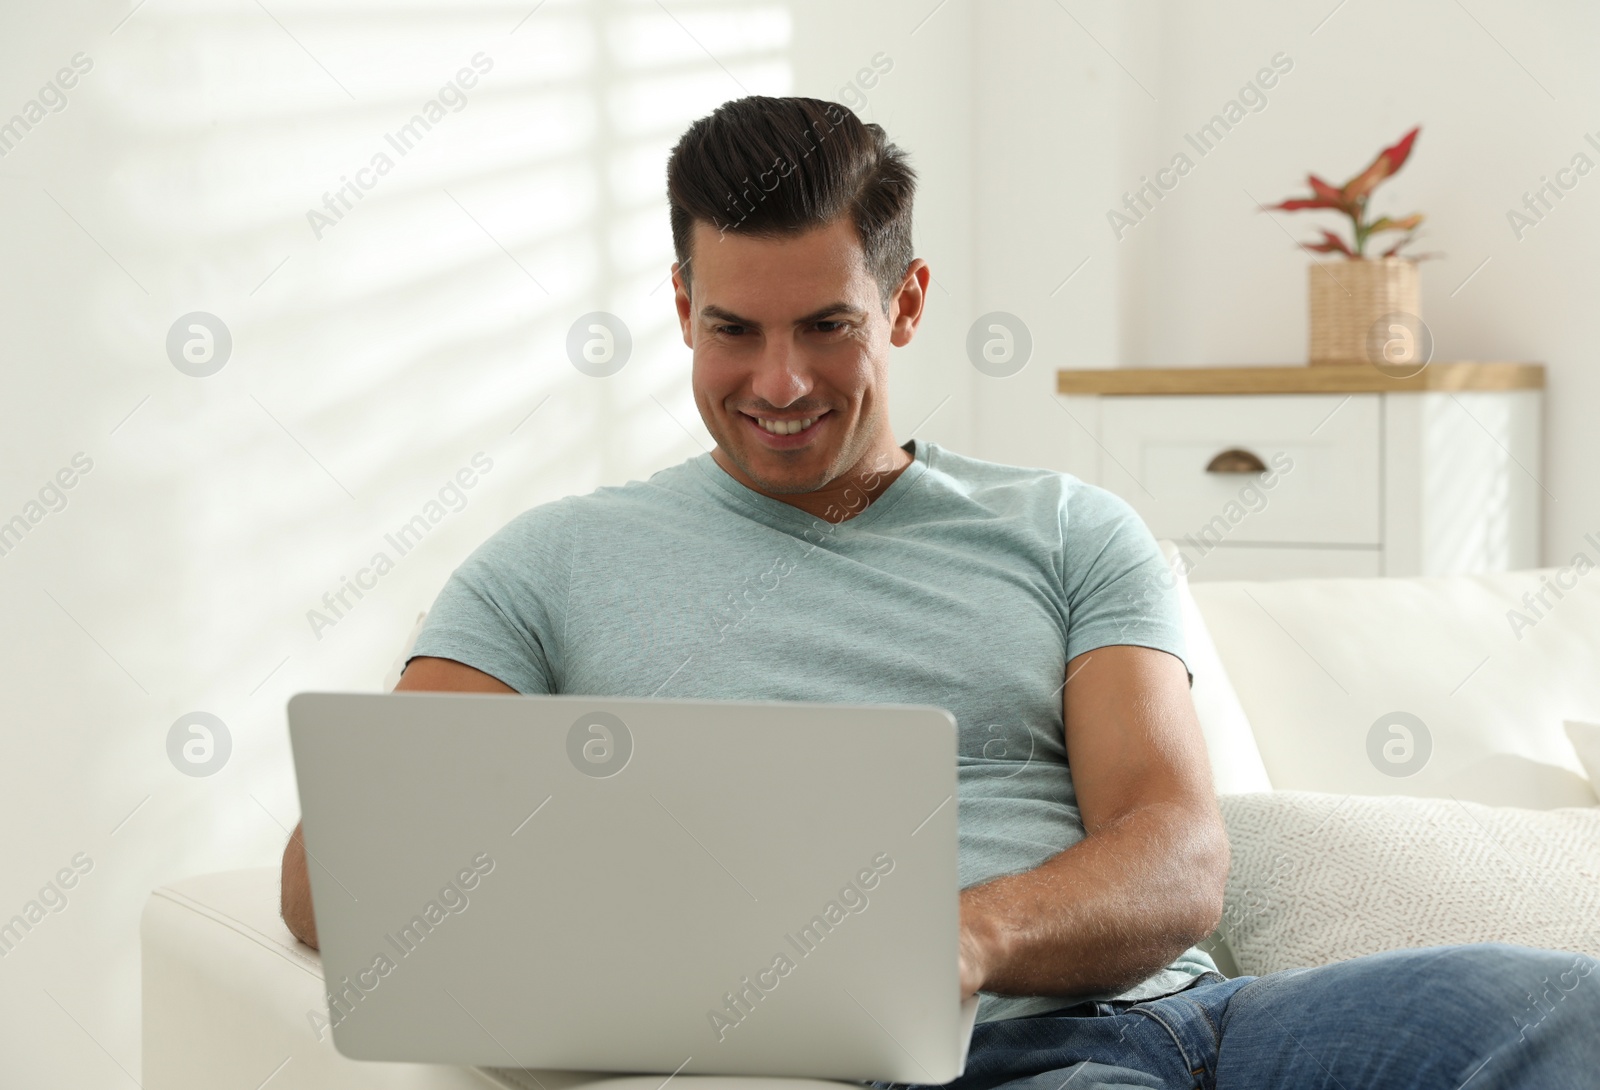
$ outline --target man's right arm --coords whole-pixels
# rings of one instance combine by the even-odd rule
[[[297,824],[285,848],[282,864],[281,913],[288,928],[299,940],[316,949],[318,942],[301,825]],[[516,691],[489,674],[450,659],[421,656],[410,661],[394,691],[477,692],[510,693]]]

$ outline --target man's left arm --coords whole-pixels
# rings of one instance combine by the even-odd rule
[[[1079,654],[1070,661],[1063,695],[1067,757],[1087,837],[1030,871],[998,878],[962,892],[960,958],[962,995],[983,991],[1011,995],[1069,995],[1121,992],[1154,974],[1212,931],[1220,919],[1230,853],[1184,663],[1172,654],[1147,647],[1112,645]]]

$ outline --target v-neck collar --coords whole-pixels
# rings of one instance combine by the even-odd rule
[[[877,498],[870,503],[864,511],[839,523],[831,523],[800,508],[754,490],[734,478],[707,452],[694,459],[710,479],[736,502],[759,513],[766,522],[805,528],[818,524],[830,527],[832,532],[844,531],[868,525],[878,518],[910,490],[928,468],[933,451],[933,444],[912,439],[901,447],[912,455],[912,460]]]

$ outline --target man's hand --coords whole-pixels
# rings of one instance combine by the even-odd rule
[[[1157,649],[1116,645],[1098,649],[1071,660],[1063,699],[1068,760],[1086,837],[1031,871],[1002,877],[961,892],[959,965],[963,998],[979,990],[1011,995],[1070,995],[1123,991],[1168,965],[1181,952],[1210,933],[1220,918],[1229,854],[1207,756],[1181,660]]]
[[[288,928],[295,937],[312,948],[319,947],[301,824],[297,823],[283,853],[281,877],[281,914]],[[408,664],[395,691],[444,691],[509,693],[516,691],[490,675],[453,660],[419,656]]]

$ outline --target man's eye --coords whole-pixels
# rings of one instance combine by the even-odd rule
[[[839,320],[827,320],[816,323],[818,331],[826,333],[836,332],[844,328],[846,323]]]
[[[725,324],[712,327],[714,332],[720,335],[736,336],[742,332],[745,327],[733,324]]]

